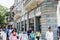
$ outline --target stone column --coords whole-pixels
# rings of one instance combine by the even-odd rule
[[[29,13],[27,13],[27,31],[29,28]]]
[[[34,17],[34,31],[36,31],[36,17]]]
[[[20,20],[20,32],[21,30],[21,24],[22,26],[21,21],[21,17]]]
[[[18,22],[14,21],[14,28],[17,28],[17,23]]]
[[[36,31],[36,10],[34,8],[34,31]]]
[[[60,26],[60,2],[59,0],[57,7],[57,18],[58,26]]]
[[[25,14],[24,16],[24,29],[25,27]]]

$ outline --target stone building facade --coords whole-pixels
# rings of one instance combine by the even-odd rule
[[[14,21],[13,25],[12,23],[13,27],[15,27],[19,30],[21,30],[22,27],[26,29],[27,30],[31,27],[33,29],[36,33],[36,31],[41,29],[42,31],[42,39],[45,40],[45,33],[48,29],[48,27],[51,27],[53,32],[54,32],[54,40],[57,40],[57,27],[60,26],[60,21],[58,20],[60,20],[59,16],[60,18],[59,11],[60,7],[59,9],[60,2],[57,0],[17,0],[17,3],[16,1],[16,0],[15,0],[14,7],[11,12],[13,13],[14,11],[14,18],[13,16]]]

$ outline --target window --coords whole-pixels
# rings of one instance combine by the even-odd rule
[[[12,14],[13,18],[15,14],[14,13],[13,11]]]

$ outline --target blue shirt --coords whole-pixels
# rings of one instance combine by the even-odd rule
[[[30,36],[31,38],[35,38],[35,34],[32,34],[31,32]]]

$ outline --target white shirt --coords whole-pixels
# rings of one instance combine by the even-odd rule
[[[6,40],[6,33],[3,31],[0,32],[3,37],[3,40]]]
[[[9,37],[11,35],[12,29],[9,29]]]
[[[28,39],[28,35],[26,34],[20,33],[19,36],[19,40],[27,40]]]
[[[46,34],[46,39],[49,40],[53,40],[53,32],[51,32],[47,31]]]

